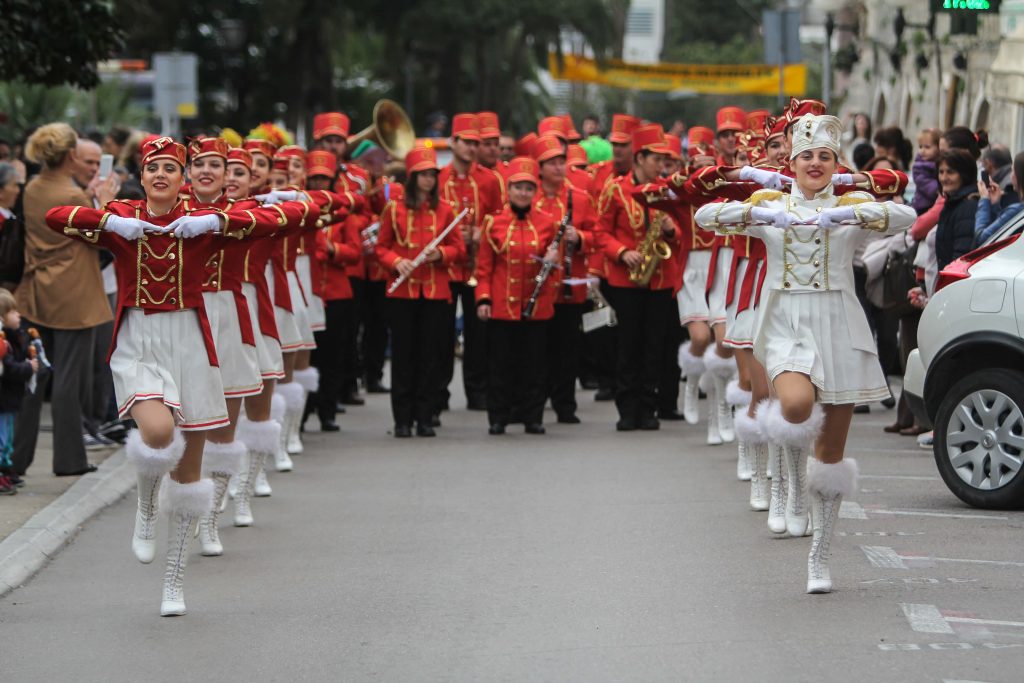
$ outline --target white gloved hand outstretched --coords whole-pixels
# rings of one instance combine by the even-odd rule
[[[832,177],[831,181],[834,186],[854,186],[853,175],[849,173],[835,173]]]
[[[216,214],[208,214],[199,216],[189,215],[181,217],[172,222],[168,228],[173,231],[174,236],[178,238],[190,238],[213,232],[220,230],[222,224],[221,217]]]
[[[823,229],[830,229],[838,227],[845,221],[853,221],[858,219],[853,206],[849,206],[824,209],[818,215],[817,225]]]
[[[104,230],[117,234],[127,240],[136,240],[142,237],[145,231],[165,231],[166,229],[152,224],[144,220],[132,217],[125,217],[113,215],[109,215],[103,227]]]
[[[751,218],[758,223],[764,223],[773,225],[777,228],[786,229],[796,222],[798,217],[782,209],[772,209],[760,207],[753,207],[751,210]]]
[[[288,201],[294,201],[298,199],[299,193],[294,190],[271,190],[269,193],[256,195],[255,199],[264,203],[272,205]]]
[[[780,190],[792,182],[792,179],[777,172],[764,169],[760,169],[750,166],[745,166],[740,170],[739,179],[745,181],[751,181],[756,183],[767,189]]]

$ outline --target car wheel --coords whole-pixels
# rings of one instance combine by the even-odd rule
[[[958,381],[949,391],[940,405],[936,418],[934,437],[934,451],[937,467],[945,483],[958,498],[975,507],[995,509],[1010,509],[1024,507],[1024,374],[1018,371],[1003,368],[978,371]]]

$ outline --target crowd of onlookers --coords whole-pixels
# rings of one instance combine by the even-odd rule
[[[944,131],[933,128],[921,130],[914,145],[897,126],[873,130],[870,119],[864,114],[851,115],[844,141],[844,154],[858,170],[889,168],[905,171],[911,180],[904,194],[891,199],[912,205],[919,217],[907,234],[868,241],[855,264],[860,297],[876,333],[880,359],[887,374],[902,375],[910,352],[917,346],[917,326],[922,312],[934,290],[941,269],[998,234],[1024,207],[1021,201],[1021,182],[1024,178],[1024,151],[1014,157],[1004,145],[990,143],[986,132],[955,126]],[[917,424],[907,404],[901,398],[896,421],[885,431],[918,437],[922,446],[931,446],[931,435]]]

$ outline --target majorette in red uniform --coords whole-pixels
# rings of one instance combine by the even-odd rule
[[[502,205],[500,189],[491,171],[480,167],[475,161],[480,139],[476,114],[463,114],[453,116],[450,145],[453,155],[452,162],[441,170],[439,176],[439,190],[441,198],[451,204],[455,213],[468,208],[468,214],[459,227],[467,246],[467,260],[450,267],[453,296],[461,301],[464,321],[463,366],[463,380],[468,406],[472,409],[483,410],[486,404],[487,384],[486,329],[477,318],[474,291],[473,266],[480,241],[480,225],[485,217],[501,211]],[[454,357],[446,369],[445,392],[454,374]],[[454,325],[451,343],[454,349]],[[454,302],[451,313],[454,321]]]
[[[596,215],[589,194],[584,190],[572,185],[566,177],[566,162],[565,145],[555,134],[540,135],[534,146],[534,157],[539,164],[540,178],[540,191],[535,195],[534,208],[552,216],[558,224],[571,211],[566,232],[559,246],[558,259],[560,270],[554,275],[561,282],[567,279],[586,279],[587,253],[594,250],[593,231]],[[548,334],[548,368],[547,391],[559,423],[578,423],[575,389],[582,353],[583,337],[581,325],[587,294],[587,284],[568,284],[563,282],[555,301],[555,313]]]
[[[453,299],[449,283],[449,267],[466,258],[466,246],[459,230],[454,228],[433,250],[425,251],[430,243],[441,234],[454,218],[451,205],[439,197],[436,154],[433,149],[416,147],[405,156],[407,181],[404,192],[397,193],[382,210],[379,236],[375,249],[378,258],[389,274],[386,310],[392,332],[391,399],[395,438],[411,437],[414,421],[417,436],[434,437],[433,417],[443,398],[440,394],[445,378],[445,359],[452,355],[450,307]],[[419,267],[413,262],[422,251],[427,259]],[[389,291],[400,275],[406,278],[394,291]]]
[[[557,253],[551,249],[556,229],[554,218],[532,206],[538,182],[538,164],[532,157],[518,157],[512,160],[508,186],[509,202],[500,214],[485,216],[475,276],[477,280],[476,301],[479,316],[488,326],[488,347],[487,408],[491,435],[503,434],[508,423],[521,420],[529,434],[544,434],[543,411],[545,400],[547,322],[554,316],[554,300],[560,292],[559,278],[553,274],[544,281],[529,317],[525,315],[537,284],[536,278],[542,267],[539,258],[557,259]]]

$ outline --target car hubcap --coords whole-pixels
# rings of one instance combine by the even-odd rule
[[[955,471],[962,480],[977,489],[992,490],[1004,486],[1014,479],[1024,463],[1024,415],[1019,407],[1007,394],[994,390],[979,390],[965,396],[955,410],[947,427],[946,436],[947,455]]]

